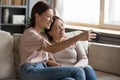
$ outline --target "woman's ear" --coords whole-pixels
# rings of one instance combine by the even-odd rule
[[[47,33],[51,36],[52,36],[52,32],[50,31]]]

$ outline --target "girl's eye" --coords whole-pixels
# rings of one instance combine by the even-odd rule
[[[52,17],[48,15],[47,18],[52,19]]]
[[[48,15],[46,16],[50,18],[52,16]]]
[[[46,16],[49,17],[51,16]]]

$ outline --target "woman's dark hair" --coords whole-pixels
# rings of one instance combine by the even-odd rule
[[[49,29],[45,29],[45,33],[47,36],[50,42],[51,41],[53,40],[53,37],[49,35],[49,33],[51,30],[54,24],[57,19],[61,20],[63,23],[63,21],[60,17],[56,16],[53,16],[53,22],[51,24]]]
[[[33,7],[31,13],[30,25],[27,27],[34,27],[35,25],[35,15],[37,12],[40,16],[42,14],[49,9],[52,9],[51,5],[48,4],[44,2],[40,1],[36,3]]]

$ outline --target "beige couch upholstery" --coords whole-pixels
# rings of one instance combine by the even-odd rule
[[[103,44],[97,43],[92,43],[88,42],[85,41],[81,42],[81,43],[86,51],[88,48],[88,55],[90,66],[91,64],[96,71],[96,75],[97,73],[98,80],[120,80],[120,46],[114,45]],[[19,42],[21,35],[22,34],[16,34],[12,35],[7,32],[3,31],[0,30],[0,80],[18,80],[19,72],[18,70],[19,58],[18,48]],[[72,35],[76,34],[76,32],[72,32],[72,33],[67,34],[69,35],[73,34]]]

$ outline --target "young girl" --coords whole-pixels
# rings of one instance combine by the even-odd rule
[[[21,60],[20,66],[21,80],[85,80],[85,74],[83,70],[78,68],[72,67],[63,67],[57,66],[58,65],[53,59],[50,53],[54,54],[55,53],[69,46],[75,42],[79,40],[87,40],[91,37],[93,37],[93,35],[90,35],[89,32],[84,33],[76,36],[75,37],[57,44],[51,45],[40,31],[44,28],[49,29],[51,24],[53,20],[52,21],[53,15],[53,11],[50,5],[44,2],[40,1],[33,6],[31,14],[31,23],[29,27],[29,28],[26,29],[23,34],[20,41],[19,52],[20,50],[20,62]],[[49,63],[49,61],[51,66],[53,65],[53,66],[55,67],[49,67],[45,64]],[[64,43],[64,47],[63,45]],[[52,59],[52,63],[51,61]]]

